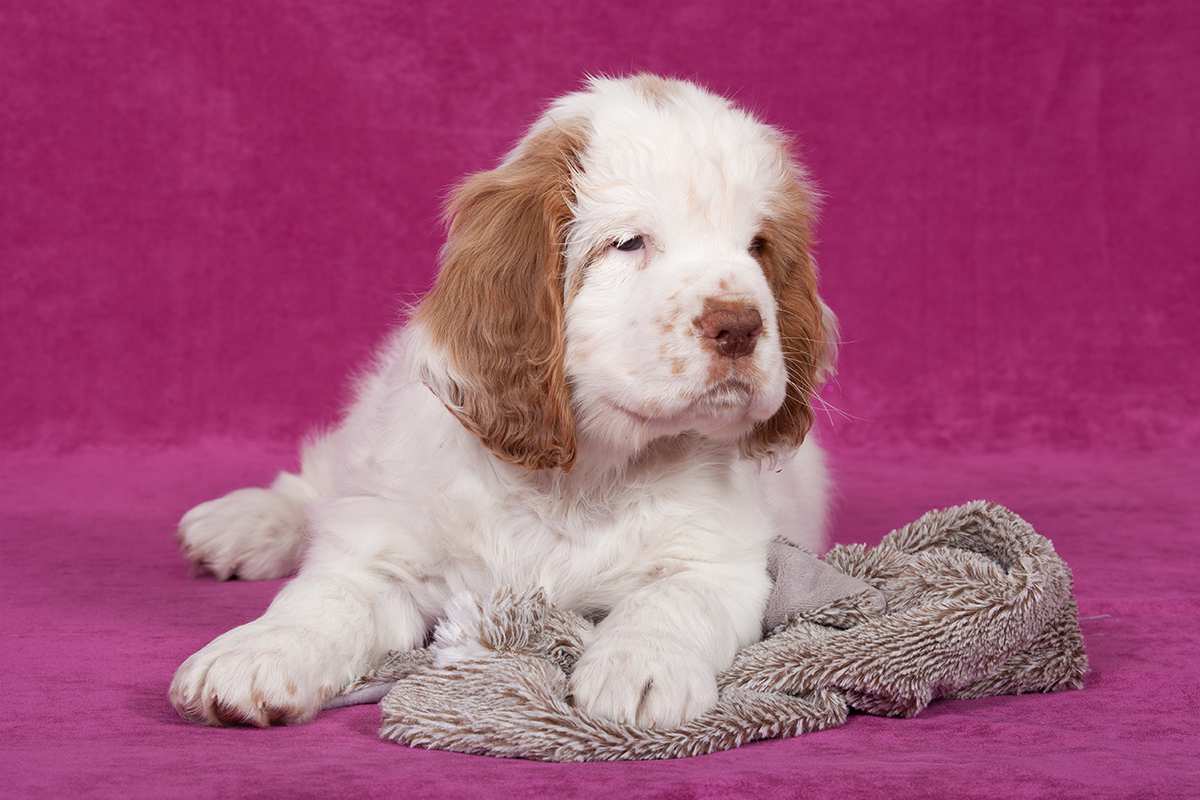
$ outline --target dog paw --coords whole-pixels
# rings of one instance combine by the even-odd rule
[[[309,721],[337,688],[330,679],[325,661],[311,641],[311,634],[303,628],[265,622],[260,620],[234,629],[219,637],[183,662],[174,675],[169,694],[171,703],[179,714],[186,719],[213,725],[249,725],[264,727],[275,724],[293,724]]]
[[[290,574],[298,566],[304,539],[305,516],[300,504],[278,492],[259,488],[245,488],[196,506],[184,515],[178,526],[178,535],[184,555],[200,570],[211,573],[222,581],[235,577],[252,580],[279,578]]]
[[[717,701],[717,685],[714,671],[701,655],[682,646],[643,635],[621,636],[602,635],[584,652],[572,673],[571,690],[576,705],[586,712],[615,721],[645,727],[667,728],[676,727],[712,708]]]

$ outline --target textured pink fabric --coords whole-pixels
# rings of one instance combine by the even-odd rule
[[[1085,691],[938,703],[912,721],[856,716],[843,728],[705,757],[660,763],[553,765],[409,749],[375,739],[380,715],[373,705],[326,712],[311,725],[267,730],[204,728],[179,721],[165,699],[170,676],[179,662],[214,635],[261,612],[280,583],[225,583],[189,577],[170,534],[181,507],[234,487],[267,480],[290,453],[227,439],[180,448],[85,449],[66,456],[25,454],[0,460],[0,591],[6,612],[0,618],[0,772],[5,796],[221,797],[242,796],[517,798],[831,798],[863,797],[1030,798],[1195,797],[1200,795],[1195,710],[1200,691],[1200,594],[1197,587],[1195,457],[1178,453],[1107,456],[1022,450],[999,455],[954,455],[910,447],[840,452],[839,540],[875,543],[887,528],[913,519],[929,507],[985,496],[1021,510],[1073,565],[1093,674]]]
[[[0,791],[17,796],[225,794],[701,797],[750,796],[1156,797],[1200,795],[1195,727],[1200,601],[1195,550],[1200,328],[1200,157],[1200,18],[1191,2],[927,3],[553,3],[229,2],[17,2],[0,4],[0,689]],[[1075,569],[1094,674],[1085,692],[941,704],[911,722],[860,717],[838,730],[699,759],[660,764],[553,766],[413,751],[375,741],[373,707],[331,712],[309,727],[260,731],[202,729],[177,722],[164,697],[174,665],[213,635],[261,610],[276,586],[189,580],[169,534],[188,504],[272,475],[305,427],[333,419],[351,372],[434,271],[440,198],[460,176],[494,162],[549,98],[573,87],[584,72],[660,71],[697,78],[799,136],[807,162],[827,194],[819,254],[826,296],[842,318],[846,343],[824,433],[842,473],[837,539],[869,541],[932,506],[984,496],[1010,505],[1054,539]]]

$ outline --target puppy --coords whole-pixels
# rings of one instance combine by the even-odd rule
[[[644,76],[597,80],[554,102],[498,167],[466,179],[448,203],[449,232],[435,285],[381,352],[339,428],[304,447],[300,474],[281,474],[270,487],[241,489],[185,514],[178,529],[187,557],[222,578],[266,579],[300,570],[259,618],[219,636],[180,665],[170,688],[171,703],[186,718],[215,725],[301,723],[388,650],[420,647],[448,603],[502,586],[542,586],[554,603],[601,620],[570,680],[575,704],[588,712],[624,723],[673,727],[711,707],[717,696],[715,677],[740,647],[757,640],[768,589],[767,542],[782,533],[815,550],[823,544],[827,483],[821,452],[808,440],[811,397],[833,364],[834,318],[819,297],[811,243],[815,198],[781,134],[693,83]]]

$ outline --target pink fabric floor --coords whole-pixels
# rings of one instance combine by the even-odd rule
[[[1200,369],[1196,369],[1200,320],[1200,16],[1191,0],[744,2],[499,2],[10,0],[0,3],[0,691],[0,797],[24,797],[715,797],[1167,798],[1200,796],[1200,558]],[[209,638],[261,611],[278,585],[191,579],[173,544],[173,524],[191,503],[273,476],[306,428],[332,419],[350,375],[435,270],[440,199],[463,174],[492,165],[549,98],[575,87],[583,74],[642,70],[691,77],[731,96],[799,139],[805,159],[826,195],[819,244],[823,294],[841,318],[845,342],[823,432],[840,477],[836,540],[870,542],[929,508],[984,496],[1010,505],[1052,539],[1074,568],[1093,674],[1082,692],[938,704],[913,721],[858,717],[836,730],[687,761],[553,766],[412,750],[378,741],[373,706],[329,712],[310,726],[264,730],[210,730],[178,721],[164,696],[175,665]]]
[[[171,530],[181,508],[217,492],[266,478],[291,456],[280,449],[215,440],[187,448],[86,449],[67,456],[48,453],[9,454],[0,464],[0,580],[6,611],[0,622],[0,681],[9,707],[0,724],[0,759],[8,797],[115,796],[465,797],[782,798],[908,797],[1027,798],[1189,797],[1200,791],[1195,705],[1200,697],[1200,584],[1197,580],[1195,477],[1198,460],[1190,453],[1109,456],[1065,455],[1030,449],[990,456],[967,456],[917,449],[839,452],[836,462],[841,488],[837,540],[875,542],[888,527],[910,520],[928,507],[985,496],[1013,506],[1050,537],[1074,569],[1092,671],[1085,691],[940,703],[912,721],[856,716],[843,728],[705,757],[661,763],[554,765],[415,750],[375,739],[379,713],[373,705],[329,711],[308,726],[264,730],[203,728],[179,721],[165,699],[173,667],[210,637],[261,612],[279,583],[228,583],[192,578],[176,552]]]

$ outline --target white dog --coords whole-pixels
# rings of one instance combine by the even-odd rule
[[[833,362],[834,319],[819,297],[810,247],[814,197],[780,133],[692,83],[645,76],[596,80],[555,102],[497,168],[468,178],[448,204],[449,233],[435,286],[383,349],[340,427],[305,447],[300,475],[281,474],[269,489],[245,488],[190,510],[179,532],[188,557],[222,578],[273,578],[300,569],[260,618],[219,636],[181,665],[169,693],[179,714],[211,724],[267,724],[308,720],[337,692],[388,650],[419,647],[451,600],[465,594],[486,597],[495,586],[544,587],[553,603],[602,619],[571,678],[574,702],[593,714],[640,725],[673,726],[708,709],[717,696],[715,677],[740,647],[757,640],[769,584],[765,566],[768,541],[780,532],[816,550],[823,544],[827,481],[820,451],[804,438],[811,424],[810,398]]]

